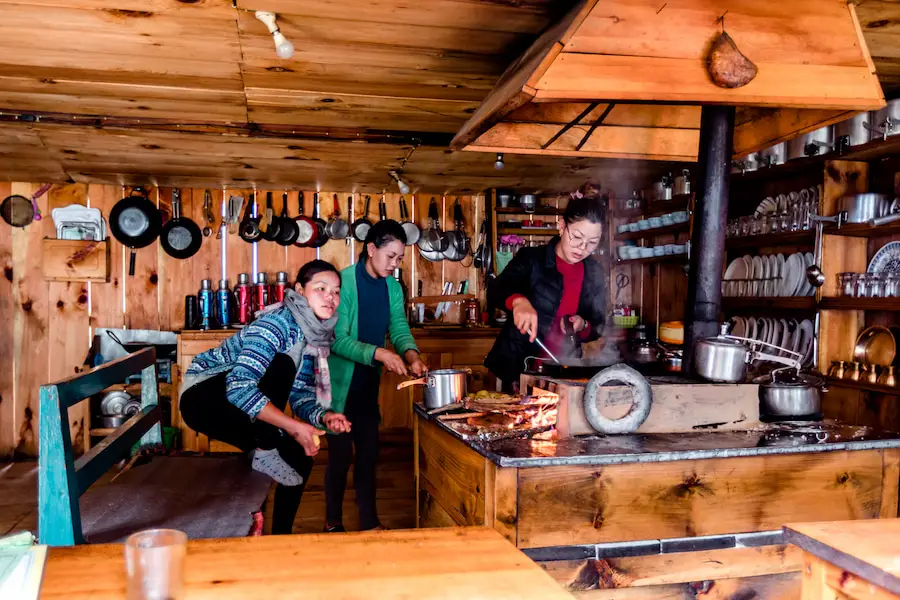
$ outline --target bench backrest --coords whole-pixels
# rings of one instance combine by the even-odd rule
[[[38,536],[41,543],[56,546],[64,546],[83,543],[79,498],[94,482],[127,453],[140,438],[142,445],[158,445],[162,442],[160,425],[161,413],[158,403],[158,393],[155,349],[151,347],[57,382],[40,387],[40,414],[38,474]],[[139,371],[141,375],[141,411],[105,438],[88,452],[76,460],[74,456],[68,421],[68,408],[124,380]]]

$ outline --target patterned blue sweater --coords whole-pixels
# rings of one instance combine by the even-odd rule
[[[286,353],[293,348],[292,358],[300,347],[294,348],[296,344],[305,344],[303,332],[287,308],[281,308],[258,318],[217,347],[196,356],[187,371],[188,377],[203,379],[226,372],[226,399],[254,419],[270,400],[258,389],[258,384],[277,353]],[[289,401],[295,416],[317,427],[323,427],[322,418],[326,409],[318,404],[315,389],[314,356],[297,354],[303,358],[292,385]]]

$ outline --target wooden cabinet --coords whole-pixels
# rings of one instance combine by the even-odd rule
[[[469,379],[470,391],[495,388],[496,381],[483,366],[483,362],[498,333],[497,329],[454,329],[412,330],[426,364],[431,368],[469,368],[473,373]],[[181,379],[195,356],[220,344],[237,330],[189,331],[179,334],[177,368],[173,376],[174,387],[172,416],[173,426],[180,429],[183,449],[194,451],[239,451],[232,446],[216,441],[210,441],[205,435],[196,433],[181,420],[179,402]],[[414,386],[398,391],[395,386],[407,378],[385,371],[381,380],[379,399],[382,418],[381,429],[412,429],[412,403],[422,399],[422,386]]]

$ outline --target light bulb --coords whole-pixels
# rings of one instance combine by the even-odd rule
[[[294,47],[290,41],[279,31],[276,31],[273,35],[276,47],[276,53],[279,58],[286,59],[292,58],[294,51]]]
[[[502,153],[498,153],[494,164],[494,168],[497,170],[502,170],[505,166],[504,162],[503,155]]]
[[[411,191],[410,190],[409,186],[402,180],[398,179],[398,185],[399,189],[402,194],[407,194]]]

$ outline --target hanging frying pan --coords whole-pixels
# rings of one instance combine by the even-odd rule
[[[15,227],[25,227],[33,221],[40,221],[42,217],[38,206],[36,200],[52,187],[52,184],[44,184],[32,195],[31,199],[17,194],[6,197],[0,205],[0,214],[6,223]]]
[[[264,216],[260,221],[260,229],[262,233],[262,238],[267,241],[276,241],[280,235],[281,229],[281,220],[274,216],[273,201],[271,192],[267,192],[266,197],[266,208]],[[263,226],[264,222],[268,226]]]
[[[341,217],[338,195],[334,193],[333,197],[334,203],[334,211],[332,217],[326,225],[326,232],[329,238],[337,240],[346,238],[349,233],[349,226],[346,220]]]
[[[438,211],[436,199],[432,198],[429,205],[428,214],[430,222],[430,227],[423,232],[418,242],[419,248],[426,251],[436,251],[440,253],[445,252],[449,244],[449,240],[443,233],[440,227],[438,219]]]
[[[421,236],[421,231],[417,225],[409,220],[409,214],[407,205],[404,196],[401,196],[399,201],[400,209],[401,225],[406,235],[406,245],[409,246],[415,245],[419,240]]]
[[[357,241],[364,242],[368,233],[372,226],[372,222],[368,219],[371,197],[366,194],[364,206],[364,212],[361,218],[357,219],[352,225],[352,235]]]
[[[319,217],[319,208],[318,193],[314,194],[313,220],[317,229],[316,237],[307,245],[314,248],[321,248],[329,239],[326,229],[327,225],[325,221]]]
[[[121,244],[130,248],[131,252],[129,268],[129,276],[133,276],[135,271],[136,249],[146,247],[155,241],[160,234],[162,228],[160,210],[145,196],[145,192],[142,188],[138,187],[133,189],[130,195],[116,203],[110,212],[109,219],[110,228],[113,235]]]
[[[181,190],[176,188],[172,193],[172,206],[173,218],[164,224],[160,237],[163,250],[172,257],[178,259],[186,259],[191,257],[200,249],[202,242],[202,234],[198,225],[190,219],[182,216],[181,211]]]
[[[468,239],[463,229],[463,215],[459,199],[457,198],[454,203],[453,210],[456,229],[455,230],[443,233],[448,240],[448,248],[443,252],[444,258],[456,262],[462,261],[468,254]]]
[[[255,193],[251,193],[250,198],[247,204],[243,218],[240,225],[239,232],[241,238],[248,243],[253,243],[259,240],[261,236],[260,223],[260,216],[252,217],[253,211],[256,205],[256,200]]]
[[[306,247],[315,241],[318,231],[315,221],[309,217],[305,216],[304,211],[304,193],[300,191],[298,197],[298,214],[295,218],[295,223],[298,230],[298,236],[294,244],[299,247]]]
[[[383,194],[379,202],[379,218],[381,222],[387,219],[386,210],[386,204],[384,195]]]
[[[289,246],[294,244],[300,234],[295,220],[289,217],[287,205],[288,199],[288,193],[284,191],[283,196],[282,210],[279,218],[280,222],[280,231],[276,241],[283,246]]]

